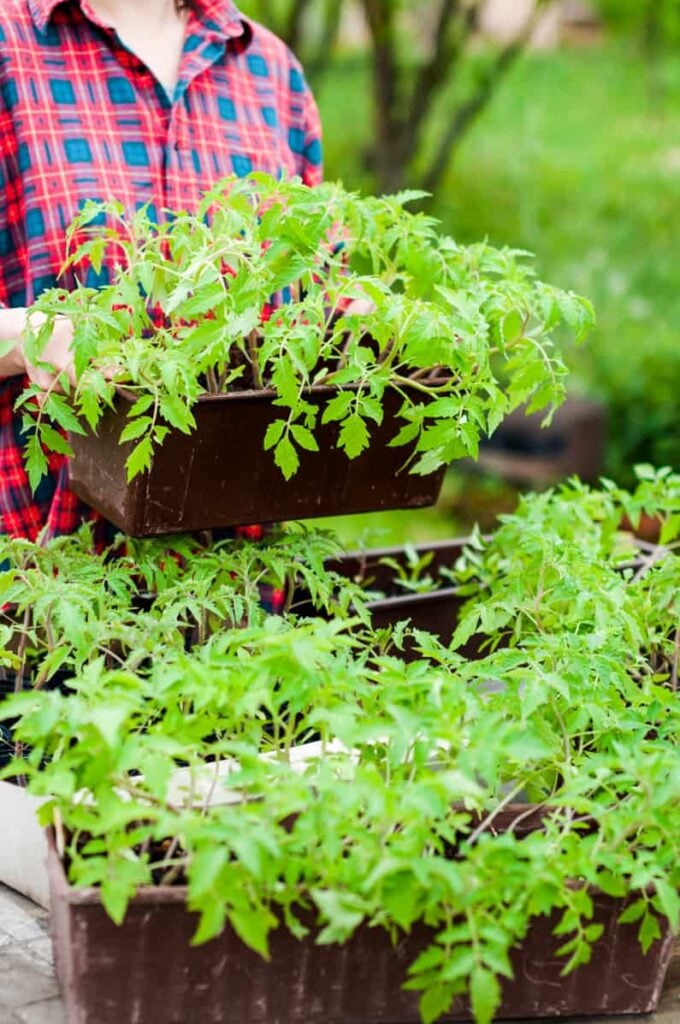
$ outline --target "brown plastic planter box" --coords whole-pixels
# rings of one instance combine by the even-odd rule
[[[173,430],[155,453],[151,470],[127,484],[125,462],[132,444],[118,445],[132,398],[123,392],[115,409],[105,414],[95,435],[70,436],[74,455],[70,465],[70,485],[80,497],[128,535],[141,537],[332,515],[428,506],[436,503],[443,482],[444,468],[426,477],[410,475],[404,467],[411,450],[387,447],[404,422],[397,415],[403,401],[394,391],[386,396],[384,422],[373,427],[370,448],[353,461],[336,447],[337,424],[324,425],[317,431],[320,453],[300,452],[301,465],[297,473],[288,483],[274,463],[273,452],[262,450],[267,427],[285,412],[273,404],[273,393],[244,392],[201,398],[194,409],[197,428],[190,436]],[[330,388],[315,388],[306,397],[321,407],[337,392]]]
[[[131,904],[124,924],[117,928],[104,913],[97,889],[73,890],[68,884],[51,836],[49,860],[53,940],[57,973],[66,1004],[69,1024],[216,1024],[420,1024],[417,993],[403,991],[408,966],[432,938],[426,927],[417,927],[394,946],[384,930],[361,928],[345,946],[316,946],[311,940],[299,941],[281,928],[272,935],[270,963],[245,947],[230,929],[204,947],[190,947],[197,919],[185,909],[186,889],[166,888],[142,891]],[[511,956],[516,979],[503,983],[503,1003],[497,1019],[515,1019],[648,1013],[657,1008],[673,947],[670,928],[644,957],[637,940],[636,926],[616,923],[626,902],[597,896],[595,920],[605,926],[603,935],[594,948],[591,962],[562,979],[563,962],[554,954],[564,940],[551,935],[559,916],[536,918],[522,945]],[[470,1021],[468,1002],[458,998],[444,1021]]]
[[[341,559],[327,563],[327,568],[348,579],[366,584],[369,590],[375,590],[386,594],[369,603],[373,623],[376,628],[385,628],[408,619],[413,627],[433,634],[446,644],[450,642],[456,627],[459,612],[463,602],[453,587],[445,586],[427,593],[410,593],[399,586],[394,568],[384,563],[386,559],[407,566],[407,557],[402,547],[369,550],[363,553],[351,553]],[[467,542],[464,538],[431,543],[413,547],[419,556],[432,555],[431,559],[423,574],[436,580],[442,568],[453,568]]]
[[[492,437],[481,445],[478,465],[514,483],[551,483],[574,474],[587,481],[595,481],[602,472],[607,425],[606,410],[601,403],[574,398],[566,401],[556,412],[550,425],[544,429],[541,425],[545,414],[538,413],[527,416],[524,408],[517,410],[506,417]]]
[[[368,603],[368,607],[374,627],[382,630],[407,619],[413,628],[430,633],[446,645],[450,643],[458,623],[459,614],[465,599],[459,596],[454,588],[446,585],[427,593],[410,593],[399,587],[394,568],[383,563],[386,558],[408,566],[404,548],[394,547],[353,553],[326,563],[328,569],[352,581],[365,584],[368,590],[373,590],[386,594]],[[419,556],[431,554],[432,559],[423,572],[436,580],[441,568],[453,568],[468,541],[462,538],[413,546]],[[479,657],[484,637],[473,637],[460,651],[467,658]],[[306,594],[301,592],[294,606],[299,615],[315,614]],[[407,638],[404,655],[409,659],[417,655]]]

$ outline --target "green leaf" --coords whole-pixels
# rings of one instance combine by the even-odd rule
[[[452,993],[446,986],[436,985],[427,989],[421,997],[419,1007],[423,1024],[432,1024],[444,1016],[451,1006],[452,998]]]
[[[328,922],[320,934],[318,940],[319,944],[329,944],[346,941],[361,923],[364,918],[363,906],[359,898],[348,892],[329,890],[313,890],[312,895],[323,916]]]
[[[42,412],[55,422],[65,430],[82,436],[85,432],[80,421],[74,412],[66,396],[53,393],[46,395]]]
[[[188,405],[178,395],[172,394],[161,396],[159,407],[161,416],[173,427],[185,434],[189,434],[196,428],[196,423],[192,412]]]
[[[310,430],[298,424],[294,424],[291,428],[295,440],[301,448],[311,452],[318,452],[319,448],[318,444],[314,436]]]
[[[643,952],[647,953],[655,941],[661,938],[661,930],[658,917],[654,913],[647,912],[642,920],[639,931],[639,939]]]
[[[47,458],[41,446],[39,438],[35,432],[28,439],[25,446],[25,466],[32,492],[35,493],[41,481],[48,471],[48,463]]]
[[[229,860],[229,850],[224,846],[217,844],[213,846],[203,847],[195,853],[192,861],[191,870],[190,895],[192,902],[200,900],[211,893],[216,887],[219,875]]]
[[[265,435],[264,448],[265,450],[269,450],[277,445],[281,439],[287,426],[287,421],[282,419],[274,421],[270,424]]]
[[[336,422],[345,418],[354,400],[354,396],[352,392],[348,391],[340,391],[334,398],[329,401],[324,410],[322,418],[322,423]]]
[[[68,441],[63,435],[48,424],[43,422],[40,428],[40,437],[43,444],[48,448],[56,453],[70,457],[74,454]]]
[[[618,919],[618,924],[624,924],[633,923],[641,919],[647,910],[648,904],[645,899],[640,899],[630,904],[621,914]]]
[[[155,397],[151,394],[146,394],[139,397],[133,404],[128,413],[128,417],[132,419],[141,415],[149,410],[155,404]]]
[[[117,706],[113,705],[103,706],[93,709],[91,715],[91,721],[109,747],[114,748],[122,739],[122,727],[128,717],[128,706]]]
[[[673,929],[677,931],[680,918],[680,898],[676,889],[673,885],[662,879],[657,879],[655,883],[657,902],[660,910],[669,920]]]
[[[353,459],[357,457],[369,446],[370,438],[365,422],[358,414],[351,414],[344,422],[341,429],[339,439],[339,446],[346,451],[348,458]]]
[[[418,437],[422,425],[418,422],[412,422],[404,425],[395,437],[390,440],[389,447],[399,447],[410,443]]]
[[[263,908],[244,910],[232,910],[229,915],[230,922],[238,935],[244,943],[268,961],[270,957],[268,939],[269,933],[277,924],[276,918]]]
[[[227,910],[224,903],[220,899],[211,898],[208,902],[200,905],[200,918],[198,927],[191,941],[191,946],[199,946],[217,937],[223,932],[227,919]]]
[[[295,474],[299,467],[299,458],[295,449],[288,437],[284,437],[275,448],[275,463],[280,469],[286,480],[290,480]]]
[[[499,982],[492,972],[483,967],[476,967],[472,972],[470,984],[470,992],[472,1008],[477,1024],[491,1024],[501,1001],[501,991]]]
[[[148,470],[151,466],[153,450],[151,438],[147,436],[137,444],[128,457],[126,461],[127,478],[129,483],[141,473]]]
[[[153,423],[152,418],[147,416],[140,416],[138,419],[130,420],[122,432],[120,438],[121,444],[129,441],[136,440],[149,430]]]
[[[134,896],[135,888],[115,877],[103,879],[101,887],[101,895],[102,903],[107,914],[116,925],[121,926],[125,918],[130,899]]]
[[[503,338],[506,343],[511,343],[516,340],[523,330],[523,319],[518,311],[514,310],[504,317],[502,330]]]

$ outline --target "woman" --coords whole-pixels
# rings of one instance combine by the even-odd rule
[[[21,421],[13,407],[28,378],[47,389],[54,372],[26,361],[22,343],[27,308],[44,290],[56,284],[65,251],[65,230],[86,199],[118,199],[130,214],[146,203],[161,217],[164,209],[193,209],[204,192],[225,175],[244,175],[253,170],[300,176],[311,186],[322,179],[319,114],[298,63],[280,40],[242,15],[230,0],[3,0],[0,16],[0,532],[35,539],[73,531],[85,518],[96,518],[68,489],[67,467],[63,458],[52,459],[50,476],[33,496],[23,467]],[[45,359],[58,373],[69,368],[71,328],[66,319],[56,326]],[[109,271],[105,268],[88,283],[105,283]]]

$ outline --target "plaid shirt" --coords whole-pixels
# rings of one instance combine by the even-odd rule
[[[280,40],[239,13],[231,0],[198,0],[189,18],[178,85],[171,99],[152,74],[97,17],[86,0],[1,0],[0,23],[0,306],[29,306],[44,290],[55,286],[65,253],[65,230],[86,199],[118,199],[129,213],[147,203],[159,217],[164,209],[194,209],[202,193],[227,174],[245,175],[252,170],[299,175],[310,185],[321,181],[321,135],[317,109],[298,63]],[[23,465],[21,423],[12,408],[24,385],[24,377],[0,378],[0,531],[33,539],[45,527],[47,537],[73,531],[85,518],[96,518],[68,489],[67,465],[62,457],[52,458],[49,476],[32,496]],[[99,278],[91,270],[87,284],[105,284],[110,270],[105,266]],[[57,283],[69,288],[67,276]]]

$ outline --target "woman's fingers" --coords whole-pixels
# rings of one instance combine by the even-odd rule
[[[45,392],[62,390],[61,379],[65,373],[72,387],[76,383],[73,351],[72,353],[73,329],[71,321],[66,318],[59,318],[55,321],[52,335],[43,350],[37,365],[33,364],[26,356],[26,372],[32,382]]]

